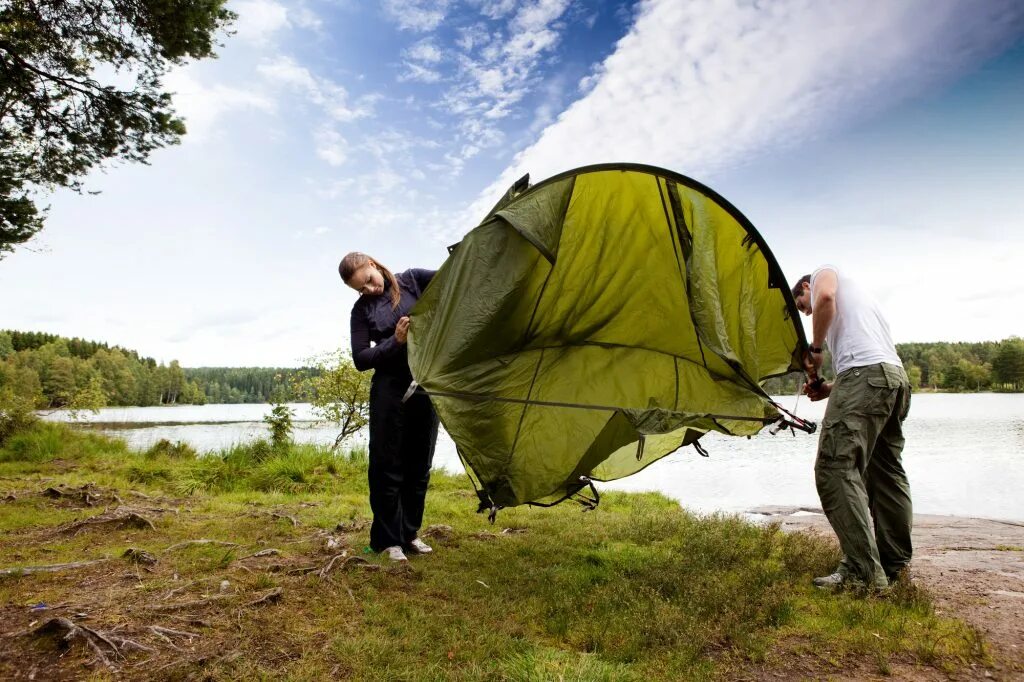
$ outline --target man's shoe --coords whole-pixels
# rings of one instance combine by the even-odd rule
[[[422,555],[431,553],[433,550],[430,546],[418,538],[416,538],[410,542],[406,549],[408,553],[416,555]]]
[[[396,545],[396,546],[387,547],[380,553],[386,556],[391,560],[397,562],[407,562],[408,559],[401,547]]]
[[[813,578],[812,583],[817,587],[824,589],[840,589],[846,581],[846,578],[842,573],[836,572],[827,576]]]

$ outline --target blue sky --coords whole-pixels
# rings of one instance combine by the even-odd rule
[[[166,80],[191,131],[181,145],[154,153],[149,166],[119,166],[92,175],[86,184],[99,195],[54,194],[47,227],[33,243],[0,262],[1,326],[102,339],[187,365],[294,365],[311,354],[347,344],[348,312],[355,297],[337,279],[337,262],[348,250],[365,250],[395,269],[440,266],[447,246],[461,237],[514,179],[529,171],[535,181],[587,162],[630,161],[665,166],[710,184],[753,220],[791,279],[827,261],[860,278],[882,300],[897,340],[983,340],[1024,334],[1024,286],[1018,274],[1024,250],[1024,5],[1016,1],[883,0],[855,3],[778,2],[514,0],[238,0],[236,35],[225,38],[219,59],[178,68]]]

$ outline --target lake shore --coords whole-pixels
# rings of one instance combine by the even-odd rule
[[[1024,676],[1024,524],[1019,522],[936,515],[919,514],[914,517],[913,541],[915,554],[910,568],[913,580],[921,582],[934,596],[938,613],[956,614],[979,629],[992,648],[995,662],[993,673],[997,679],[1018,679],[1018,675]],[[835,537],[819,507],[760,507],[749,510],[750,514],[781,525],[787,532],[810,532],[827,537]]]
[[[1019,466],[1019,454],[1024,448],[1024,394],[991,394],[972,395],[926,394],[915,396],[905,428],[907,442],[904,457],[917,511],[968,517],[1024,520],[1024,498],[1013,491],[1024,490],[1024,468]],[[722,510],[737,514],[758,505],[816,506],[818,499],[813,480],[813,464],[818,439],[816,435],[782,433],[774,436],[765,432],[750,440],[712,433],[700,440],[711,457],[700,457],[693,448],[684,448],[634,475],[601,487],[605,489],[660,492],[698,513]],[[96,415],[86,413],[84,422],[120,423],[121,427],[100,426],[98,430],[126,441],[131,449],[144,451],[162,439],[185,442],[200,452],[217,452],[267,436],[268,428],[262,420],[270,405],[244,404],[139,408],[106,408]],[[314,424],[309,405],[295,404],[295,441],[312,444],[333,444],[338,430],[330,425]],[[453,474],[464,471],[452,438],[440,431],[433,466]],[[778,399],[803,417],[820,423],[826,405],[802,400],[795,404],[792,396]],[[353,446],[366,447],[362,434],[351,442]],[[47,420],[58,420],[62,415],[54,413]]]
[[[1001,675],[983,637],[954,612],[935,613],[936,598],[916,583],[900,583],[888,599],[820,592],[809,579],[828,570],[838,559],[834,541],[805,532],[790,533],[734,515],[689,513],[662,494],[607,492],[593,513],[567,503],[551,509],[503,509],[492,527],[479,513],[464,478],[439,472],[432,478],[424,536],[437,551],[399,566],[365,552],[368,520],[365,453],[334,453],[313,445],[272,446],[262,441],[199,457],[189,446],[168,443],[144,452],[130,450],[121,441],[45,423],[9,439],[0,449],[0,672],[5,679],[83,679],[115,673],[125,679],[240,678],[522,680],[871,679],[883,674],[935,680],[982,670]]]

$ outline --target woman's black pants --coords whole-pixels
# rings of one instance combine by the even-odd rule
[[[438,419],[428,396],[418,391],[403,404],[402,399],[411,382],[408,376],[392,377],[378,373],[373,380],[370,393],[369,483],[371,508],[374,516],[370,534],[370,547],[377,552],[394,545],[405,547],[416,538],[421,525],[438,429]]]

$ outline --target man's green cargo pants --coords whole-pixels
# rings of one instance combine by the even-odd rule
[[[838,571],[849,583],[884,589],[911,560],[912,505],[908,480],[901,461],[904,440],[902,425],[910,407],[910,385],[903,367],[887,364],[878,364],[849,369],[839,375],[833,385],[822,426],[815,468],[816,485],[824,512],[839,539],[843,555]]]

